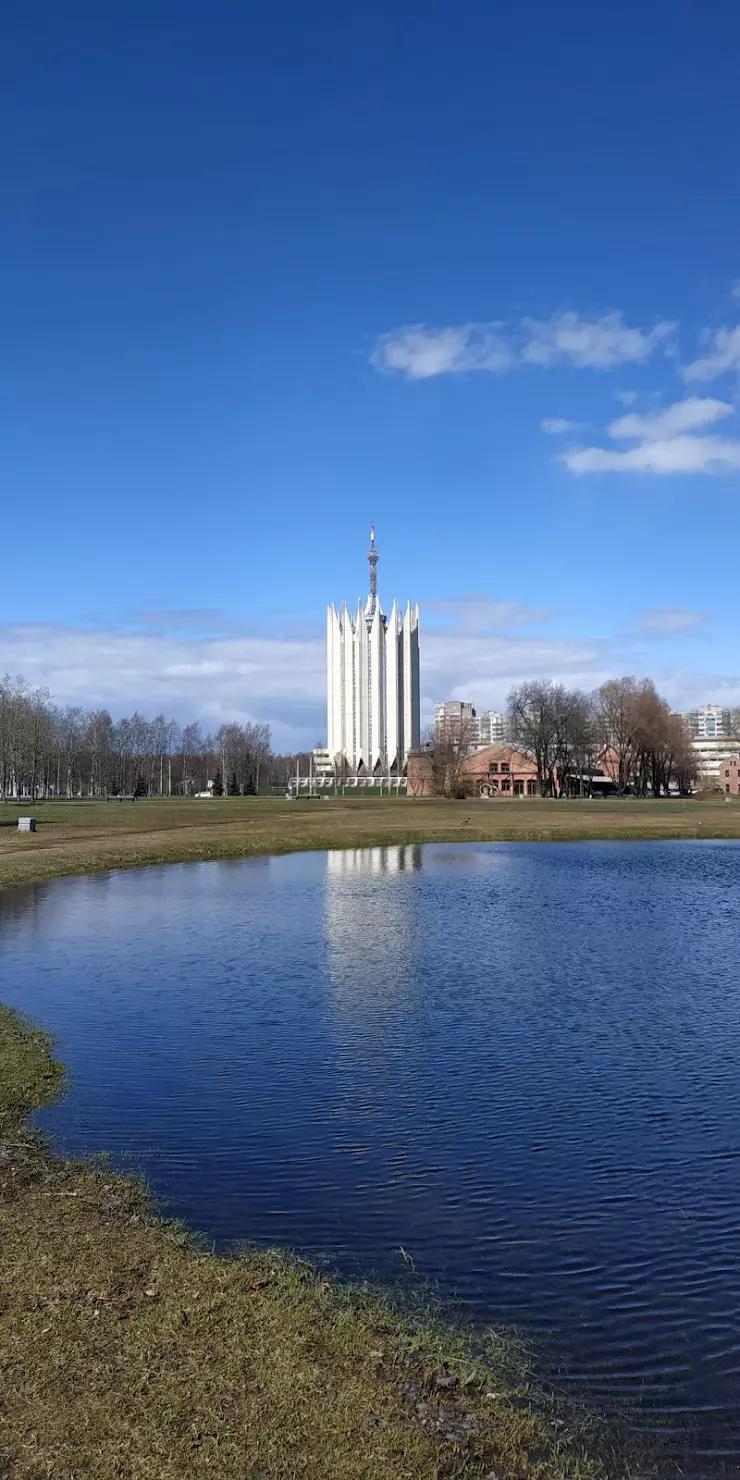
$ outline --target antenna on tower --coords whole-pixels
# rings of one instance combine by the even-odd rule
[[[370,547],[367,558],[370,567],[369,590],[373,608],[377,595],[377,567],[379,556],[375,546],[375,527],[372,523],[370,526]]]

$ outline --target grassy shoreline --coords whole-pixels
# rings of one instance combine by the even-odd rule
[[[494,802],[359,798],[288,802],[281,799],[239,798],[199,802],[193,799],[148,800],[135,803],[43,802],[23,808],[37,816],[39,832],[21,834],[13,827],[19,808],[0,805],[0,889],[25,885],[61,876],[168,863],[237,858],[294,851],[387,846],[428,842],[529,841],[740,839],[740,803],[715,800],[634,801],[546,801],[530,799]]]
[[[595,1428],[536,1392],[501,1336],[482,1357],[449,1328],[405,1320],[381,1297],[364,1295],[279,1252],[257,1251],[233,1258],[207,1254],[179,1227],[153,1215],[142,1185],[95,1164],[58,1159],[28,1127],[27,1116],[62,1092],[64,1078],[47,1034],[0,1007],[0,1479],[197,1480],[304,1480],[491,1480],[614,1480],[629,1470]],[[73,874],[146,865],[337,847],[361,848],[438,841],[740,837],[740,807],[713,803],[452,803],[399,801],[292,803],[245,799],[203,804],[183,802],[37,804],[38,834],[0,830],[0,889]]]
[[[362,1294],[280,1253],[262,1250],[231,1257],[206,1253],[177,1225],[153,1216],[142,1184],[97,1165],[56,1158],[26,1123],[31,1110],[51,1103],[65,1080],[46,1033],[0,1006],[0,1369],[0,1476],[34,1480],[43,1475],[91,1480],[196,1480],[206,1476],[229,1480],[450,1480],[496,1476],[508,1480],[602,1480],[626,1473],[615,1454],[594,1457],[589,1421],[565,1422],[562,1409],[537,1396],[524,1369],[515,1370],[503,1339],[494,1338],[483,1357],[450,1329],[403,1319],[379,1296]]]

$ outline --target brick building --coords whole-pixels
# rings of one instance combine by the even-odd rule
[[[725,794],[732,796],[740,796],[740,757],[736,755],[727,759],[720,768],[720,783]]]
[[[466,795],[509,799],[539,795],[536,766],[528,757],[507,745],[492,745],[475,751],[461,763],[460,772]],[[432,759],[428,749],[422,748],[410,754],[408,761],[408,795],[420,797],[433,794]]]

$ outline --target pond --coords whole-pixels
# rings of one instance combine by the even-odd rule
[[[390,1280],[403,1275],[401,1250],[475,1321],[515,1324],[526,1331],[561,1378],[602,1410],[628,1408],[632,1421],[671,1430],[670,1452],[693,1477],[740,1474],[740,845],[729,843],[424,845],[179,866],[66,880],[0,895],[0,998],[29,1012],[52,1030],[71,1073],[71,1091],[41,1120],[63,1152],[110,1152],[116,1165],[141,1167],[171,1210],[225,1248],[239,1239],[278,1242]]]

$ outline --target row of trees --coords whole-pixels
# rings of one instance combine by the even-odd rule
[[[222,725],[215,734],[203,734],[197,722],[182,726],[162,713],[149,720],[137,712],[114,722],[107,710],[86,711],[79,707],[56,707],[45,689],[30,689],[22,679],[0,679],[0,796],[100,796],[108,794],[190,795],[205,789],[210,780],[218,793],[251,794],[264,784],[284,785],[295,770],[295,757],[273,757],[269,725],[256,723]]]
[[[676,788],[683,793],[691,790],[697,778],[697,763],[687,720],[672,711],[649,678],[620,677],[606,682],[593,694],[546,680],[528,681],[514,688],[508,697],[506,743],[532,760],[536,767],[539,790],[543,796],[591,795],[594,775],[609,775],[620,793],[661,796]],[[464,795],[476,740],[473,722],[455,721],[432,734],[426,744],[433,790],[442,796]],[[740,740],[740,710],[732,716]]]
[[[673,784],[682,792],[690,792],[698,772],[688,724],[658,693],[652,680],[623,677],[606,681],[594,695],[547,681],[527,682],[511,691],[507,707],[510,742],[534,760],[542,795],[557,796],[565,791],[590,794],[590,778],[596,771],[611,775],[619,791],[642,795],[667,795]]]

